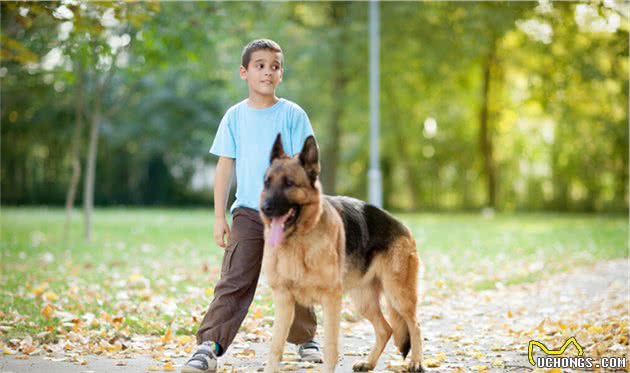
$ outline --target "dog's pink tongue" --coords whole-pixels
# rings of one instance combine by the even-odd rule
[[[284,216],[272,218],[269,233],[268,239],[268,243],[271,247],[275,247],[282,243],[283,236],[284,226],[287,219],[291,211],[284,215]]]

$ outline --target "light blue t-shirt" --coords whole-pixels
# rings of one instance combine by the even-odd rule
[[[271,150],[278,133],[282,135],[282,142],[285,153],[292,156],[300,152],[306,138],[314,133],[307,115],[303,109],[289,100],[281,99],[271,107],[260,109],[256,109],[249,107],[246,99],[228,109],[221,121],[210,152],[215,155],[235,159],[236,177],[237,182],[236,199],[231,207],[230,212],[239,207],[245,207],[258,210],[260,195],[262,191],[264,182],[264,174],[269,165]]]

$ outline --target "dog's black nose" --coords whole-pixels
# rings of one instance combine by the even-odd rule
[[[262,209],[263,213],[268,216],[270,216],[273,212],[273,208],[268,200],[266,200],[263,202]]]

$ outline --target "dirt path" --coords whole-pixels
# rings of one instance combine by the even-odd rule
[[[498,372],[529,371],[533,368],[528,361],[527,351],[528,341],[534,339],[545,343],[550,349],[559,347],[569,336],[575,336],[584,349],[585,356],[629,356],[628,333],[630,292],[629,275],[630,266],[627,259],[602,262],[565,273],[549,276],[534,283],[510,286],[498,285],[495,289],[482,292],[467,290],[441,297],[425,298],[420,310],[426,364],[431,372],[450,372],[467,371]],[[84,356],[87,365],[78,365],[48,357],[36,356],[23,361],[11,356],[1,356],[0,361],[0,372],[143,372],[164,370],[165,365],[147,356],[137,356],[131,359],[112,359],[96,356]],[[371,325],[366,321],[351,322],[348,315],[343,323],[343,359],[338,366],[338,372],[350,372],[353,363],[369,350],[373,340]],[[248,336],[240,336],[221,363],[222,371],[256,371],[262,369],[268,346],[262,343],[248,342]],[[403,363],[390,340],[376,371],[400,371]],[[297,363],[294,350],[291,346],[286,349],[284,369],[298,371],[316,371],[318,367]],[[179,352],[171,355],[173,365],[176,370],[185,362],[187,356]]]

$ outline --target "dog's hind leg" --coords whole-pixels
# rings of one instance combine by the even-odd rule
[[[367,371],[372,370],[376,367],[378,360],[392,333],[392,329],[385,319],[381,310],[379,299],[381,290],[380,285],[375,279],[369,285],[352,290],[350,295],[356,307],[360,314],[371,322],[375,332],[376,338],[375,344],[369,354],[366,360],[360,360],[353,365],[353,371]]]
[[[279,372],[279,364],[281,360],[286,340],[293,321],[295,309],[295,301],[293,297],[288,291],[282,290],[273,290],[272,295],[274,307],[275,308],[271,347],[265,369],[265,373]]]
[[[404,360],[406,358],[411,349],[409,331],[406,323],[398,311],[387,302],[388,307],[388,320],[391,324],[393,337],[395,346],[397,347],[401,354]]]
[[[416,315],[416,310],[418,294],[418,290],[417,286],[418,282],[419,260],[415,252],[415,244],[410,247],[411,243],[406,240],[401,240],[395,244],[402,246],[391,249],[396,251],[394,255],[400,256],[397,261],[408,264],[400,271],[384,271],[381,279],[383,286],[384,293],[390,306],[394,309],[393,318],[399,317],[403,320],[409,334],[409,339],[411,346],[411,360],[408,366],[408,370],[412,372],[425,372],[422,363],[422,339],[420,327]],[[404,339],[404,335],[397,335],[396,338],[403,342],[401,352],[405,353]],[[396,327],[396,332],[400,334],[400,324],[398,321]]]
[[[337,291],[331,291],[322,298],[322,304],[324,320],[324,338],[325,342],[324,349],[324,362],[323,372],[334,372],[338,358],[338,346],[339,338],[340,318],[342,303],[342,290],[340,289]]]

